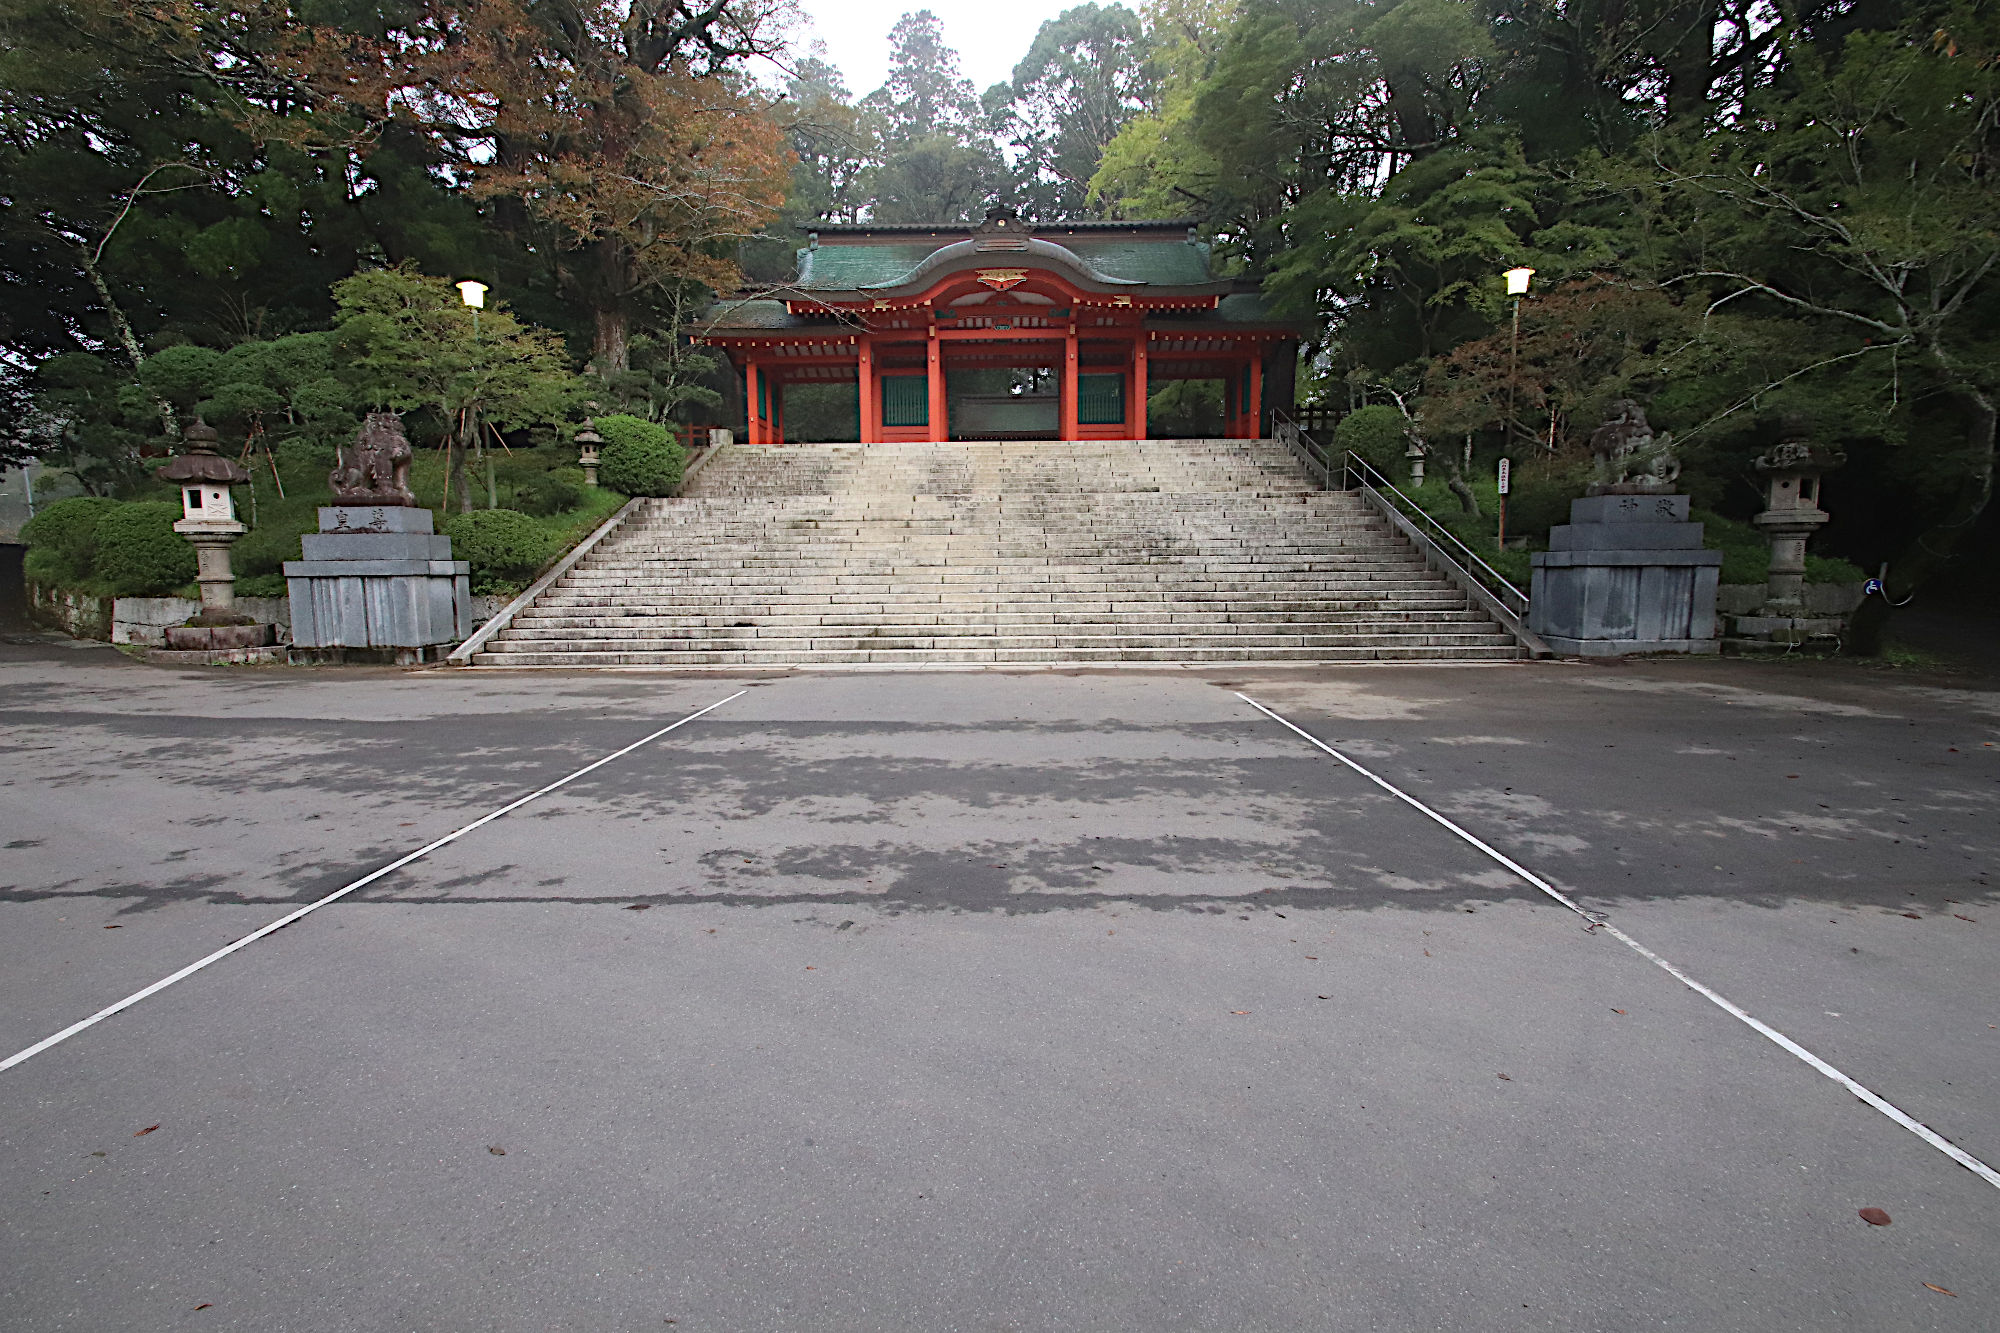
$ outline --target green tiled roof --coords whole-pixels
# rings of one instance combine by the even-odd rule
[[[1280,322],[1271,309],[1269,303],[1263,294],[1256,292],[1237,292],[1223,297],[1211,318],[1227,323],[1250,324],[1271,324]]]
[[[807,327],[810,321],[791,314],[783,300],[748,300],[733,302],[721,302],[710,308],[709,314],[718,329],[790,329]]]
[[[1092,266],[1110,276],[1155,286],[1178,287],[1203,285],[1213,280],[1209,272],[1209,246],[1183,241],[1148,241],[1124,239],[1074,237],[1058,241]]]
[[[1085,235],[1044,238],[1073,252],[1084,264],[1113,279],[1162,287],[1193,287],[1211,283],[1208,245],[1196,242]],[[906,276],[934,252],[965,237],[945,241],[883,244],[841,244],[837,241],[798,251],[798,288],[807,291],[849,291],[893,285]],[[994,265],[1022,262],[1023,257],[997,250],[990,257]]]
[[[851,291],[872,283],[891,281],[914,268],[938,248],[935,244],[920,242],[915,244],[826,245],[798,251],[798,286],[805,290]]]

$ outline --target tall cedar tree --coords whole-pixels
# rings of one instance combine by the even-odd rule
[[[698,8],[674,0],[417,0],[397,23],[374,35],[320,28],[295,52],[291,67],[354,136],[372,134],[394,124],[410,124],[444,148],[475,196],[509,205],[500,212],[544,230],[554,240],[560,286],[592,313],[594,366],[606,376],[629,368],[631,329],[651,301],[675,286],[731,287],[739,281],[735,248],[776,215],[784,199],[788,164],[782,131],[738,68],[744,59],[778,51],[777,5],[767,0],[732,0]]]

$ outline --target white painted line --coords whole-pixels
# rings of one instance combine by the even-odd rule
[[[1545,880],[1414,797],[1409,795],[1268,707],[1240,691],[1235,696],[1473,846],[1564,907],[1591,922],[1593,930],[1603,930],[1695,992],[1809,1066],[1996,1188],[2000,1188],[2000,1173],[1849,1076],[1658,955],[1609,922],[1602,913],[1588,912]]]
[[[748,690],[739,690],[551,783],[517,799],[276,920],[13,1055],[0,1061],[0,1071],[5,1071],[119,1013],[253,943],[439,849],[473,831],[620,758],[742,696]]]

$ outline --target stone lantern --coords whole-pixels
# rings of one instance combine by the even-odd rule
[[[1419,488],[1424,484],[1426,456],[1425,450],[1413,440],[1407,444],[1405,455],[1408,464],[1411,484],[1413,488]]]
[[[1766,533],[1771,547],[1764,614],[1776,616],[1801,614],[1805,607],[1805,556],[1809,537],[1831,517],[1818,505],[1822,474],[1840,467],[1846,461],[1844,453],[1812,442],[1803,419],[1789,416],[1782,422],[1779,442],[1753,462],[1757,470],[1765,476],[1768,488],[1766,508],[1751,520]]]
[[[1831,517],[1819,505],[1821,475],[1844,464],[1844,453],[1811,441],[1803,419],[1789,416],[1782,421],[1779,442],[1753,461],[1767,481],[1766,508],[1751,520],[1770,540],[1770,556],[1764,601],[1748,613],[1729,617],[1730,636],[1726,645],[1735,652],[1785,651],[1816,641],[1837,643],[1846,623],[1838,605],[1815,606],[1805,587],[1805,557],[1809,537]]]
[[[582,428],[574,439],[579,448],[579,459],[587,484],[594,486],[598,485],[598,474],[603,438],[595,429],[593,419],[586,419]]]
[[[234,580],[229,547],[249,529],[236,518],[230,486],[250,482],[250,473],[241,465],[215,453],[218,433],[198,417],[182,436],[189,449],[157,470],[156,476],[179,485],[184,515],[173,527],[195,547],[202,608],[193,624],[205,626],[235,625],[241,621],[234,611]]]

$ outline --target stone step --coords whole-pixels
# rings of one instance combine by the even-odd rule
[[[765,636],[743,631],[721,631],[695,639],[655,636],[578,637],[562,644],[562,652],[584,652],[718,650],[735,647],[748,651],[792,652],[901,651],[952,651],[988,647],[1003,651],[1056,650],[1093,652],[1116,649],[1202,650],[1236,648],[1246,651],[1287,648],[1452,648],[1489,647],[1511,644],[1511,638],[1499,632],[1466,634],[1437,633],[1383,634],[1081,635],[974,634],[882,635]],[[547,644],[511,639],[492,650],[501,654],[549,648]]]
[[[703,468],[680,499],[652,502],[493,639],[477,664],[513,666],[1023,665],[1257,661],[1508,660],[1520,649],[1354,496],[1318,491],[1272,441],[920,444],[885,446],[731,446]]]
[[[888,633],[933,631],[937,625],[964,625],[969,632],[988,632],[998,627],[1044,626],[1079,633],[1122,632],[1168,633],[1213,626],[1268,629],[1279,626],[1340,628],[1417,625],[1487,625],[1486,618],[1476,610],[1437,610],[1396,612],[1281,612],[1269,614],[1220,612],[1167,615],[1155,612],[1113,618],[1105,613],[1036,614],[1016,611],[984,613],[942,612],[930,615],[871,616],[837,612],[760,614],[732,619],[727,613],[692,615],[631,613],[596,615],[533,611],[517,619],[509,632],[527,637],[551,637],[591,630],[625,629],[658,633],[670,629],[735,628],[866,628]]]
[[[1006,665],[1158,663],[1429,661],[1504,661],[1522,658],[1522,650],[1510,641],[1506,646],[1486,647],[1327,648],[1219,649],[1136,648],[1089,651],[1065,649],[869,650],[790,652],[728,650],[502,653],[487,651],[474,655],[474,665],[506,667],[630,667],[896,665],[916,667],[950,665]]]
[[[928,623],[911,620],[810,620],[801,617],[776,620],[726,620],[723,615],[651,620],[535,622],[509,628],[510,640],[529,642],[584,638],[822,638],[826,636],[867,636],[871,638],[924,638],[941,634],[975,634],[981,638],[1007,634],[1057,634],[1063,638],[1165,638],[1225,634],[1241,639],[1299,634],[1492,634],[1494,628],[1471,618],[1383,620],[1228,620],[1217,622],[1177,620],[985,620],[948,615]]]

